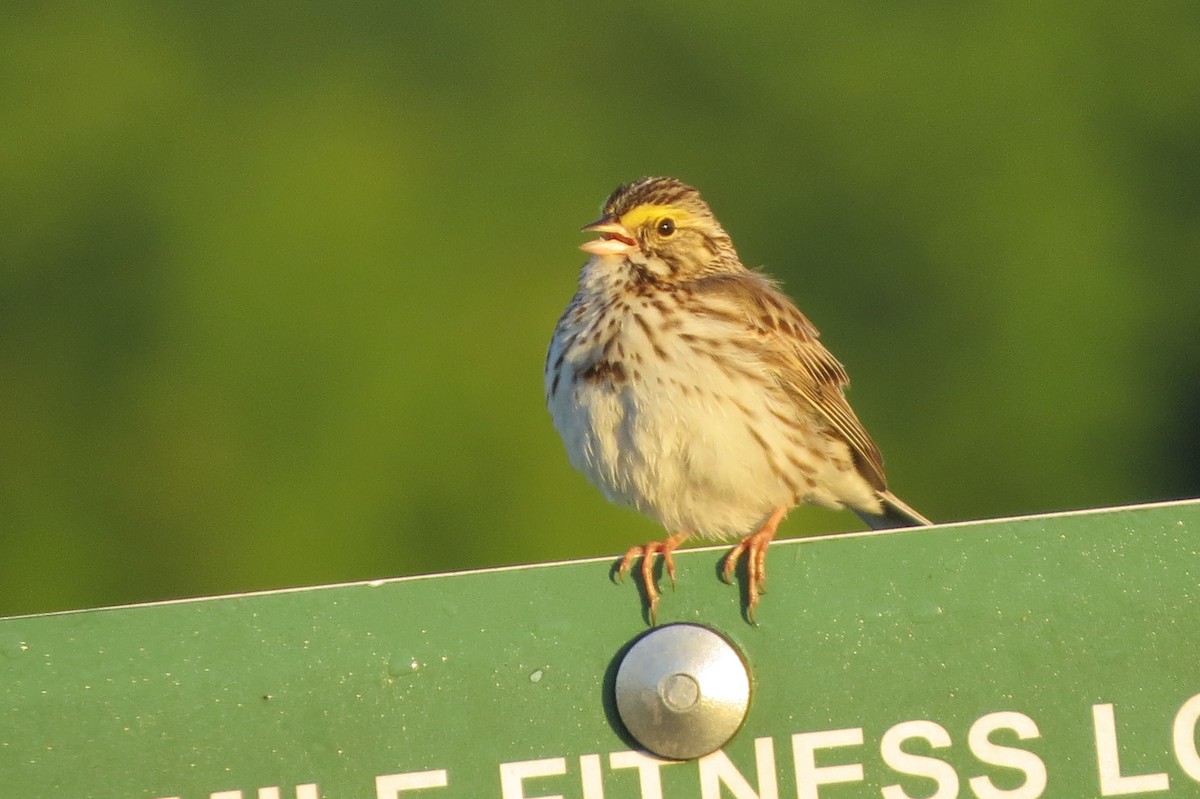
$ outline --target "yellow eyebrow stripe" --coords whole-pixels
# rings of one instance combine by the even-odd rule
[[[673,220],[677,228],[686,226],[692,217],[689,213],[675,206],[656,204],[642,204],[625,213],[620,219],[620,223],[630,231],[636,230],[648,221],[655,222],[662,218],[669,217]]]

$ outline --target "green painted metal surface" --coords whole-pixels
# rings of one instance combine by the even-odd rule
[[[635,588],[610,582],[611,561],[590,561],[0,620],[0,797],[289,799],[560,797],[566,799],[844,797],[1089,797],[1113,795],[1199,796],[1200,780],[1196,730],[1200,701],[1200,503],[1188,503],[778,543],[769,552],[770,588],[753,627],[744,621],[738,590],[716,579],[721,548],[681,552],[678,589],[663,596],[659,622],[694,621],[715,627],[738,646],[751,664],[755,691],[748,721],[728,747],[699,761],[667,764],[644,757],[615,724],[606,693],[620,651],[646,629]]]

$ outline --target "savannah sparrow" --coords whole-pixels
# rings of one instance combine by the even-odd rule
[[[612,502],[633,507],[659,522],[668,532],[666,539],[631,548],[619,564],[618,575],[627,573],[638,555],[652,623],[659,598],[652,571],[656,554],[674,583],[673,551],[691,534],[718,539],[743,536],[724,560],[724,577],[728,582],[743,552],[747,563],[747,615],[751,620],[765,582],[765,552],[787,510],[802,503],[855,510],[872,528],[931,524],[887,489],[881,455],[844,397],[847,371],[818,340],[818,331],[769,278],[742,265],[730,238],[696,190],[673,178],[649,177],[618,187],[604,203],[600,219],[582,229],[600,236],[580,247],[592,256],[581,269],[577,292],[555,326],[544,370],[547,404],[571,462]]]

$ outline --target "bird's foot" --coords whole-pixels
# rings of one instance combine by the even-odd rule
[[[641,556],[640,572],[646,597],[648,618],[652,626],[656,624],[656,612],[660,594],[653,575],[653,568],[657,557],[661,556],[664,571],[669,578],[674,590],[676,579],[676,572],[673,557],[674,550],[688,537],[688,533],[675,533],[660,541],[649,542],[643,545],[631,547],[624,555],[617,568],[618,579],[623,581],[624,575],[631,571],[634,560]]]
[[[742,539],[725,557],[722,579],[731,584],[739,560],[744,552],[746,556],[747,576],[746,616],[748,621],[754,623],[754,611],[760,600],[760,595],[765,592],[766,573],[765,566],[767,548],[776,533],[778,526],[787,511],[786,506],[775,510],[765,523],[758,530]]]

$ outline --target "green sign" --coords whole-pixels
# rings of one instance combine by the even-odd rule
[[[1200,502],[1185,503],[776,543],[770,548],[770,584],[752,627],[743,617],[740,591],[716,578],[723,548],[680,552],[678,590],[665,590],[659,622],[688,621],[714,628],[735,645],[749,664],[753,687],[748,719],[729,745],[696,761],[668,762],[646,755],[621,727],[610,697],[622,651],[646,629],[636,586],[611,582],[609,559],[7,619],[0,621],[0,796],[27,799],[515,799],[786,799],[1200,796]]]

